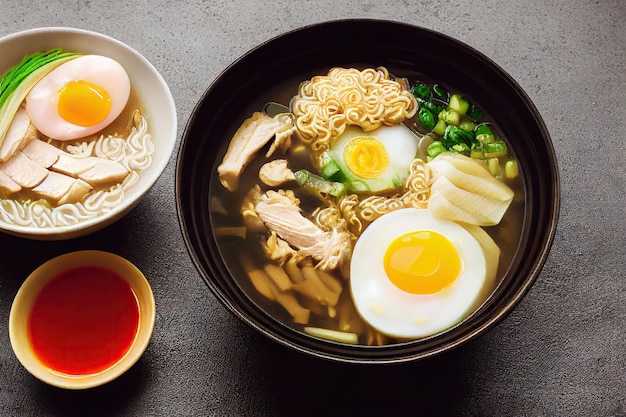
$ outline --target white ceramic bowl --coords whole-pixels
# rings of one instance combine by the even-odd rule
[[[155,320],[155,302],[151,288],[145,276],[129,261],[115,254],[99,251],[89,250],[68,253],[49,260],[32,272],[19,289],[11,308],[9,319],[9,334],[12,347],[20,363],[34,376],[44,382],[57,387],[76,390],[90,388],[104,384],[123,374],[138,360],[145,350],[151,337]],[[30,342],[28,327],[30,313],[36,298],[47,283],[64,271],[83,266],[99,266],[114,272],[127,281],[135,294],[139,308],[138,330],[135,339],[127,353],[115,364],[104,370],[96,373],[83,375],[70,375],[58,372],[43,364],[38,358]]]
[[[58,240],[74,238],[91,233],[111,224],[129,212],[147,193],[156,182],[166,167],[173,152],[177,136],[177,118],[175,104],[171,93],[165,81],[152,64],[138,52],[124,43],[105,35],[80,29],[57,27],[31,29],[0,38],[0,75],[15,65],[26,55],[55,48],[62,48],[67,51],[105,55],[118,61],[125,69],[130,77],[131,85],[143,107],[155,147],[151,165],[140,173],[138,182],[129,189],[123,201],[103,215],[71,225],[39,228],[16,225],[5,221],[0,216],[0,231],[16,236],[40,240]]]

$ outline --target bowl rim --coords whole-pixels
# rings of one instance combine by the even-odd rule
[[[229,65],[210,83],[196,104],[184,129],[176,162],[176,201],[179,224],[187,250],[199,274],[212,293],[230,312],[247,325],[272,340],[291,349],[326,360],[365,364],[382,364],[406,362],[429,357],[451,350],[483,335],[506,318],[521,301],[536,281],[546,261],[555,238],[560,208],[561,197],[559,172],[555,150],[545,123],[537,108],[521,85],[497,63],[473,47],[460,40],[434,30],[407,23],[384,19],[362,18],[346,18],[315,23],[292,29],[271,38],[248,50]],[[188,138],[201,115],[202,105],[219,85],[224,77],[254,55],[291,36],[313,31],[332,30],[347,24],[358,24],[389,25],[417,32],[455,44],[486,64],[509,84],[511,88],[519,97],[533,118],[544,139],[542,145],[546,147],[546,156],[553,180],[549,203],[545,209],[548,215],[545,221],[549,226],[545,231],[545,236],[540,248],[536,250],[535,261],[531,268],[527,271],[522,284],[507,298],[507,302],[498,307],[498,311],[482,321],[471,330],[452,341],[425,352],[409,353],[393,357],[379,357],[351,356],[347,354],[336,354],[325,349],[320,350],[311,345],[303,346],[295,336],[288,338],[283,335],[277,335],[274,329],[267,328],[265,324],[237,305],[223,289],[213,281],[213,276],[224,271],[212,264],[207,271],[202,262],[201,255],[205,255],[209,248],[196,248],[190,232],[196,225],[195,219],[186,219],[182,190],[182,174],[184,158],[190,146]],[[358,348],[386,350],[386,346],[360,346]],[[293,332],[297,332],[279,323],[280,328]],[[322,340],[321,345],[328,345],[333,343]]]
[[[23,282],[15,296],[9,314],[9,337],[14,354],[25,369],[36,378],[50,385],[71,390],[79,390],[91,388],[105,384],[119,377],[134,365],[143,354],[149,343],[154,329],[156,317],[156,304],[150,284],[146,277],[133,263],[119,255],[109,252],[97,250],[79,250],[54,257],[45,262],[31,272]],[[43,287],[62,272],[78,267],[92,265],[102,267],[116,273],[130,285],[137,300],[139,309],[138,330],[132,345],[120,360],[105,370],[95,374],[79,375],[67,375],[48,368],[41,363],[33,351],[28,338],[27,324],[31,306]]]
[[[70,225],[42,228],[30,226],[21,226],[0,221],[0,231],[15,236],[38,240],[58,240],[71,239],[95,232],[113,223],[133,209],[139,202],[152,188],[163,174],[174,153],[178,138],[177,110],[173,95],[168,85],[162,75],[146,57],[133,47],[109,35],[90,30],[65,26],[42,26],[11,33],[0,37],[0,50],[6,42],[12,42],[23,38],[44,36],[54,34],[69,36],[75,35],[88,38],[99,39],[130,55],[139,63],[148,70],[164,93],[164,103],[171,114],[172,122],[172,137],[162,144],[165,157],[158,161],[153,160],[150,170],[153,174],[141,192],[133,199],[125,199],[110,210],[102,215]]]

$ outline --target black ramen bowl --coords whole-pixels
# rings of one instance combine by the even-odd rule
[[[363,363],[390,363],[420,359],[449,350],[479,336],[499,323],[512,311],[533,285],[546,259],[554,237],[559,209],[559,180],[554,150],[547,130],[537,110],[525,92],[505,71],[481,53],[459,41],[439,33],[403,23],[374,20],[355,19],[328,22],[300,28],[275,38],[251,50],[226,69],[206,91],[194,110],[185,130],[177,161],[176,194],[180,224],[190,255],[206,284],[223,305],[245,323],[278,343],[313,356],[344,362]],[[348,345],[315,338],[286,326],[266,313],[262,306],[247,294],[231,275],[233,264],[225,261],[224,255],[217,245],[210,214],[210,199],[219,182],[215,179],[217,165],[221,162],[233,133],[253,111],[262,109],[267,98],[277,94],[276,86],[287,80],[306,80],[315,74],[325,74],[331,67],[383,66],[396,76],[430,78],[459,89],[481,105],[500,127],[515,153],[520,167],[523,197],[520,239],[497,287],[477,311],[458,325],[442,333],[423,339],[379,346]],[[244,250],[235,244],[230,247],[231,251]],[[298,91],[296,83],[292,94]]]

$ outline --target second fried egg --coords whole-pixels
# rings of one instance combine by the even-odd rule
[[[374,221],[359,238],[353,252],[350,269],[351,292],[358,312],[370,325],[382,333],[399,338],[420,338],[439,333],[459,323],[469,315],[483,302],[490,287],[491,277],[497,267],[499,252],[485,253],[473,234],[455,222],[436,218],[429,210],[408,208],[391,212]]]

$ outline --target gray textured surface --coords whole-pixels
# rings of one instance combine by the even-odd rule
[[[562,185],[561,216],[553,249],[537,282],[516,310],[502,323],[482,338],[431,360],[391,367],[346,366],[314,360],[287,350],[258,335],[231,316],[209,292],[190,261],[179,230],[174,199],[175,158],[148,197],[130,215],[98,234],[68,242],[33,242],[0,235],[0,414],[5,416],[88,415],[170,416],[433,415],[484,416],[626,416],[626,211],[626,137],[626,4],[622,0],[524,1],[331,1],[157,1],[139,0],[115,7],[122,2],[58,0],[42,2],[0,1],[0,36],[24,29],[43,26],[69,26],[98,31],[120,39],[141,52],[159,69],[169,84],[179,110],[179,134],[204,90],[229,64],[252,47],[290,29],[325,20],[352,17],[371,17],[409,22],[451,35],[485,53],[513,76],[530,95],[549,127],[559,160]],[[108,250],[123,255],[139,266],[151,281],[159,309],[151,343],[139,363],[120,379],[103,387],[85,392],[64,392],[36,381],[19,365],[10,348],[7,326],[10,304],[21,283],[31,270],[54,255],[85,248]]]

